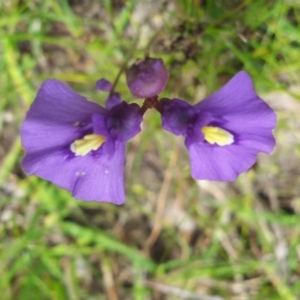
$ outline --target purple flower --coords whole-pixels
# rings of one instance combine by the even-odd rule
[[[161,59],[157,59],[148,57],[143,59],[139,59],[131,66],[126,75],[127,77],[127,84],[131,92],[135,97],[140,98],[149,98],[153,97],[157,95],[164,90],[169,78],[168,70],[166,68]]]
[[[72,192],[74,198],[90,201],[105,201],[120,204],[124,203],[125,199],[123,178],[124,173],[126,142],[139,132],[142,119],[138,105],[121,102],[119,95],[112,93],[108,98],[104,108],[80,95],[64,84],[54,79],[49,79],[41,87],[22,125],[21,132],[22,144],[26,151],[22,164],[23,168],[28,175],[34,174]]]
[[[179,99],[170,100],[166,99],[161,100],[162,120],[163,128],[177,135],[183,135],[185,138],[185,144],[189,152],[192,176],[196,179],[203,179],[223,181],[234,181],[239,174],[247,170],[255,163],[258,152],[271,153],[275,145],[275,141],[272,132],[276,125],[276,116],[272,109],[255,93],[252,81],[250,77],[247,73],[242,71],[237,74],[221,89],[202,101],[195,105],[191,105]]]

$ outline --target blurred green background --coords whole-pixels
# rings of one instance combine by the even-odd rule
[[[50,299],[90,300],[95,299],[198,299],[202,300],[241,299],[278,299],[291,300],[300,298],[300,147],[300,2],[295,0],[276,1],[148,0],[139,1],[111,0],[58,0],[0,0],[0,300],[17,299],[23,300]],[[105,203],[89,203],[73,199],[69,193],[33,176],[27,178],[20,166],[23,153],[19,137],[19,127],[42,82],[51,76],[60,79],[88,98],[103,104],[105,95],[95,92],[94,85],[97,79],[103,77],[113,81],[122,67],[143,56],[148,50],[152,56],[163,58],[170,71],[170,81],[162,96],[177,97],[195,103],[227,82],[234,74],[243,69],[252,76],[258,93],[278,113],[278,126],[275,132],[278,145],[271,156],[259,155],[257,164],[234,183],[196,182],[191,178],[188,157],[183,145],[183,140],[163,131],[158,113],[154,111],[147,111],[142,132],[129,143],[126,170],[127,203],[120,207]],[[135,101],[128,92],[123,74],[116,89],[129,101]]]

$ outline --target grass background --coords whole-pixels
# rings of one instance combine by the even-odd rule
[[[0,283],[1,299],[68,299],[75,300],[110,299],[192,299],[209,300],[232,299],[300,299],[300,166],[299,162],[300,124],[299,118],[300,108],[300,1],[262,1],[162,0],[142,1],[108,0],[98,1],[86,0],[34,1],[0,0]],[[122,67],[131,63],[148,51],[154,56],[163,58],[170,71],[170,81],[162,96],[178,97],[195,103],[221,86],[240,70],[245,69],[252,77],[258,92],[278,113],[278,126],[275,132],[277,145],[272,156],[259,155],[257,164],[234,183],[198,182],[191,179],[188,158],[181,140],[161,130],[160,116],[154,111],[147,111],[142,133],[135,137],[128,146],[126,173],[127,203],[120,208],[106,203],[89,203],[74,200],[69,193],[35,177],[26,177],[20,166],[23,153],[19,137],[19,127],[41,83],[49,77],[55,77],[67,83],[87,97],[103,105],[104,95],[95,92],[94,84],[101,76],[113,81]],[[117,87],[127,101],[135,101],[128,92],[123,74]]]

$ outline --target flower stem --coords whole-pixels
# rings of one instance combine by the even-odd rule
[[[145,99],[143,104],[140,109],[141,114],[144,115],[147,110],[150,109],[154,108],[155,109],[160,113],[162,112],[160,104],[158,100],[158,96],[153,96],[155,97],[147,98]]]
[[[121,67],[113,83],[113,86],[111,90],[111,93],[114,93],[115,86],[116,86],[121,76],[126,69],[129,61],[131,60],[135,53],[135,51],[137,47],[138,42],[138,38],[136,38],[134,42],[133,48],[131,52],[128,56],[127,58]]]

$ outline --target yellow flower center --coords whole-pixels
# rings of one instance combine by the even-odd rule
[[[106,139],[104,136],[95,134],[89,134],[85,136],[81,139],[76,140],[71,144],[70,148],[73,153],[77,156],[84,156],[92,151],[98,150],[103,143],[104,143]]]
[[[223,146],[232,144],[234,141],[234,136],[229,132],[225,130],[218,127],[210,126],[206,126],[202,128],[202,131],[204,135],[206,141],[211,144],[216,144],[220,146]]]

